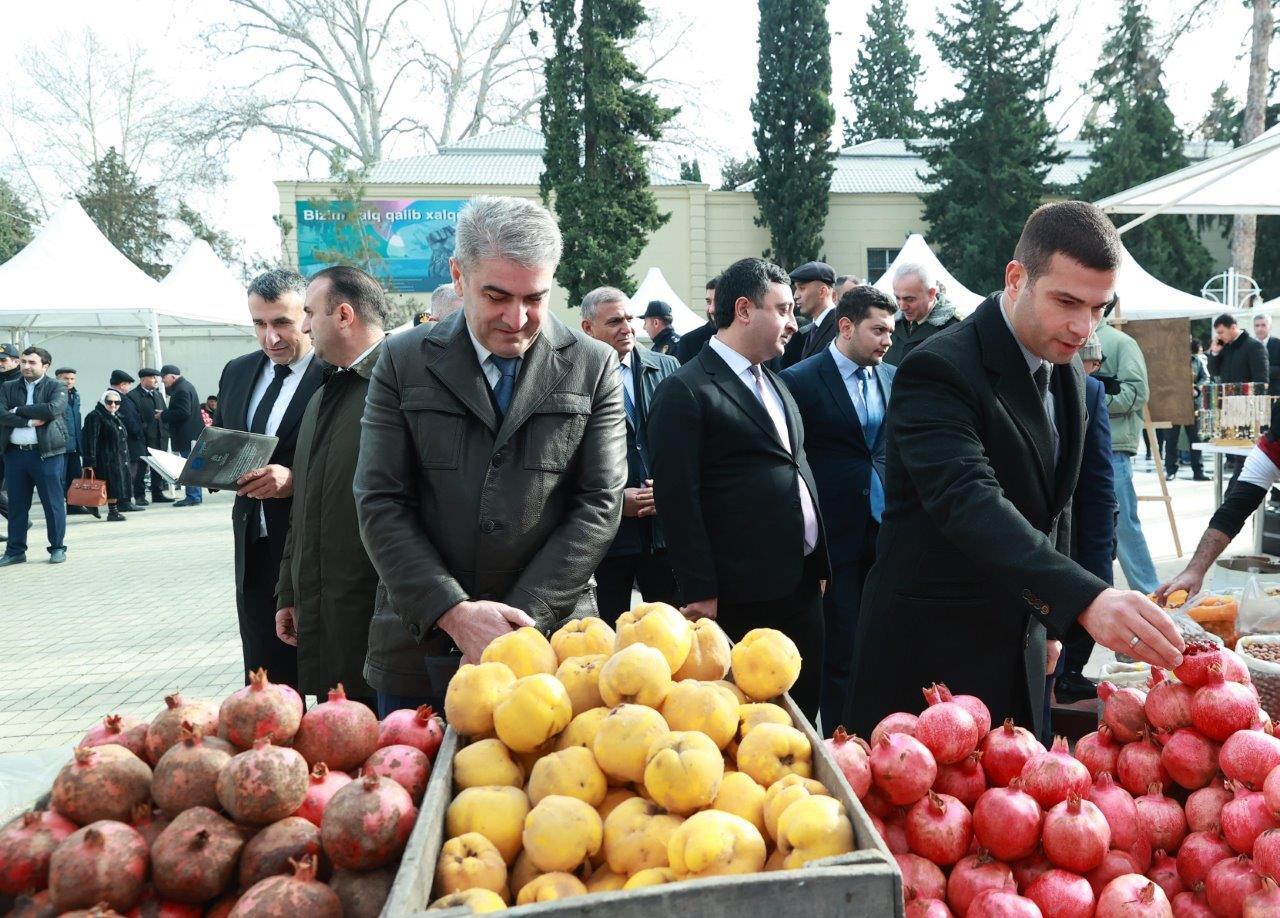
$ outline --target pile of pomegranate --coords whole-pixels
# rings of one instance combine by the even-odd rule
[[[347,699],[341,684],[309,712],[293,688],[272,684],[261,669],[250,676],[250,684],[217,705],[168,695],[165,708],[149,723],[114,714],[88,732],[52,784],[49,810],[29,812],[0,831],[0,912],[33,917],[67,913],[145,916],[298,916],[310,918],[375,918],[381,911],[417,814],[444,730],[430,708],[394,711],[381,724],[368,706]]]
[[[1157,669],[1146,690],[1101,683],[1102,725],[1070,749],[1061,737],[1048,750],[1028,731],[1008,721],[992,729],[989,711],[977,697],[951,694],[944,685],[925,689],[926,706],[921,714],[892,713],[877,726],[868,745],[839,731],[827,744],[903,872],[907,918],[1120,918],[1280,917],[1280,743],[1250,681],[1246,667],[1233,652],[1207,642],[1190,645],[1172,680]]]

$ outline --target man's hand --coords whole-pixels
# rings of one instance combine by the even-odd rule
[[[656,515],[652,484],[652,480],[647,480],[643,488],[625,488],[623,492],[624,499],[623,508],[623,516],[640,518]]]
[[[293,492],[293,472],[288,468],[275,463],[249,472],[237,479],[238,488],[237,496],[246,496],[257,499],[284,498],[291,496]]]
[[[30,427],[37,428],[44,426],[46,422],[40,419],[29,419],[28,423]]]
[[[1061,654],[1063,645],[1060,641],[1051,639],[1046,642],[1046,677],[1052,676],[1056,669],[1059,658]]]
[[[277,610],[275,618],[275,626],[277,637],[286,644],[296,647],[298,643],[296,624],[293,605]]]
[[[1201,590],[1205,574],[1189,566],[1169,581],[1158,588],[1155,594],[1157,602],[1161,604],[1166,604],[1168,596],[1179,589],[1185,590],[1189,596],[1193,596]]]
[[[479,663],[484,650],[493,639],[522,627],[536,625],[535,621],[523,611],[503,603],[492,601],[463,601],[453,607],[440,617],[437,623],[450,637],[463,654],[463,663]]]
[[[718,608],[718,597],[691,603],[680,608],[680,612],[690,621],[695,621],[700,618],[716,619]]]
[[[1185,648],[1184,641],[1166,613],[1140,593],[1108,588],[1101,593],[1078,618],[1079,623],[1100,644],[1118,653],[1122,653],[1147,663],[1167,669],[1173,669],[1182,662],[1182,652]]]

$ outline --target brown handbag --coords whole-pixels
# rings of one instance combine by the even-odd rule
[[[89,470],[84,477],[73,479],[70,484],[67,491],[67,502],[68,506],[91,507],[101,507],[107,505],[107,484],[105,480],[97,479],[93,471]]]

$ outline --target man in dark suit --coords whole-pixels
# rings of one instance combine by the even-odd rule
[[[160,372],[169,404],[163,409],[157,409],[154,416],[169,431],[171,447],[184,458],[189,457],[193,444],[203,430],[203,425],[199,412],[199,398],[195,387],[183,377],[179,366],[168,364],[161,367]],[[198,505],[203,501],[200,487],[186,486],[184,498],[173,503],[173,507],[186,507]]]
[[[1269,374],[1268,385],[1268,393],[1273,395],[1280,394],[1280,340],[1271,335],[1272,325],[1271,315],[1259,314],[1253,317],[1253,329],[1255,338],[1264,345],[1267,353]]]
[[[1123,250],[1112,222],[1093,205],[1069,201],[1041,206],[1030,216],[1005,275],[1005,290],[988,298],[969,320],[930,337],[903,361],[895,378],[886,463],[886,510],[858,624],[845,725],[865,735],[889,712],[920,710],[922,687],[941,680],[955,692],[982,697],[997,722],[1006,717],[1041,734],[1047,664],[1056,656],[1046,637],[1068,638],[1078,623],[1105,647],[1169,669],[1181,663],[1182,640],[1167,615],[1141,593],[1115,590],[1070,559],[1070,504],[1080,470],[1085,433],[1084,380],[1077,354],[1115,297],[1115,284]]]
[[[834,290],[836,285],[836,275],[831,266],[821,262],[808,262],[795,269],[789,276],[793,285],[796,309],[810,318],[809,325],[795,333],[785,346],[781,367],[790,367],[802,360],[822,352],[836,338],[836,324]]]
[[[132,474],[132,490],[135,504],[147,505],[147,474],[150,467],[143,460],[150,448],[164,450],[166,438],[163,425],[158,413],[162,413],[166,406],[160,390],[160,375],[158,370],[144,366],[138,373],[139,385],[125,394],[120,411],[123,420],[126,411],[135,411],[141,422],[141,433],[138,437],[131,434],[128,443]],[[173,503],[174,499],[164,493],[165,481],[158,473],[152,472],[150,476],[151,503]]]
[[[734,640],[756,627],[773,627],[792,637],[805,663],[791,695],[809,718],[817,716],[823,653],[822,583],[828,579],[828,561],[816,499],[817,489],[804,452],[804,428],[799,411],[785,385],[764,364],[781,354],[787,336],[796,332],[789,278],[778,266],[756,257],[735,262],[717,280],[715,312],[718,331],[700,355],[661,384],[654,399],[648,427],[656,501],[687,618],[713,617]]]
[[[716,328],[714,316],[714,304],[715,294],[718,278],[714,277],[706,282],[705,306],[708,320],[706,324],[682,336],[673,353],[676,358],[682,365],[687,363],[699,354],[709,339],[715,334]]]
[[[232,511],[237,604],[245,672],[265,666],[273,682],[298,686],[297,650],[276,636],[276,587],[288,532],[293,489],[293,461],[299,424],[311,396],[323,383],[323,365],[315,358],[310,337],[303,332],[305,281],[297,272],[275,268],[256,277],[248,287],[248,305],[261,350],[231,360],[220,374],[217,427],[276,436],[279,441],[268,465],[242,475]],[[196,422],[203,428],[197,401],[192,404]]]
[[[681,338],[673,328],[673,310],[669,304],[660,300],[653,300],[648,303],[646,310],[642,317],[644,329],[652,341],[652,351],[660,355],[668,355],[673,353]]]
[[[634,586],[646,602],[678,603],[675,582],[659,520],[656,515],[650,466],[651,454],[647,436],[649,409],[658,384],[680,368],[677,359],[637,346],[627,296],[617,288],[603,287],[591,291],[582,299],[582,332],[612,347],[618,355],[617,373],[623,384],[627,439],[627,479],[623,491],[622,517],[617,534],[595,573],[597,604],[601,617],[612,625],[630,606]]]
[[[0,385],[0,444],[5,452],[4,476],[9,499],[7,544],[0,566],[25,563],[29,514],[34,491],[38,493],[45,517],[51,563],[63,563],[66,558],[65,536],[66,510],[63,454],[68,440],[67,419],[67,392],[64,384],[48,374],[52,358],[48,351],[39,347],[29,347],[22,351],[19,360],[20,376]]]
[[[1233,315],[1225,313],[1214,319],[1213,326],[1214,336],[1210,344],[1207,362],[1210,374],[1220,383],[1268,383],[1270,376],[1270,368],[1267,348],[1261,342],[1245,333]]]
[[[805,449],[815,476],[831,566],[831,578],[823,599],[826,638],[821,691],[822,727],[828,733],[841,722],[849,681],[849,665],[864,582],[876,555],[876,541],[884,505],[885,419],[896,368],[882,362],[890,346],[896,307],[885,294],[869,286],[858,286],[845,293],[836,309],[838,336],[826,349],[780,374],[795,399],[805,427]]]

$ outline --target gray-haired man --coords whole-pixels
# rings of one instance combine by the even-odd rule
[[[896,316],[893,342],[883,361],[893,366],[899,366],[909,353],[925,340],[943,329],[960,321],[953,305],[942,296],[940,285],[927,266],[912,263],[899,266],[895,271],[892,283],[893,291],[899,310]]]
[[[549,298],[561,249],[560,233],[550,212],[526,199],[478,197],[460,213],[451,272],[464,304],[461,314],[390,337],[369,385],[354,488],[363,541],[380,578],[365,673],[383,711],[441,698],[458,662],[477,662],[490,640],[522,626],[535,626],[547,634],[571,615],[597,613],[591,578],[618,529],[626,470],[626,441],[622,387],[613,350],[565,326],[550,314]]]

